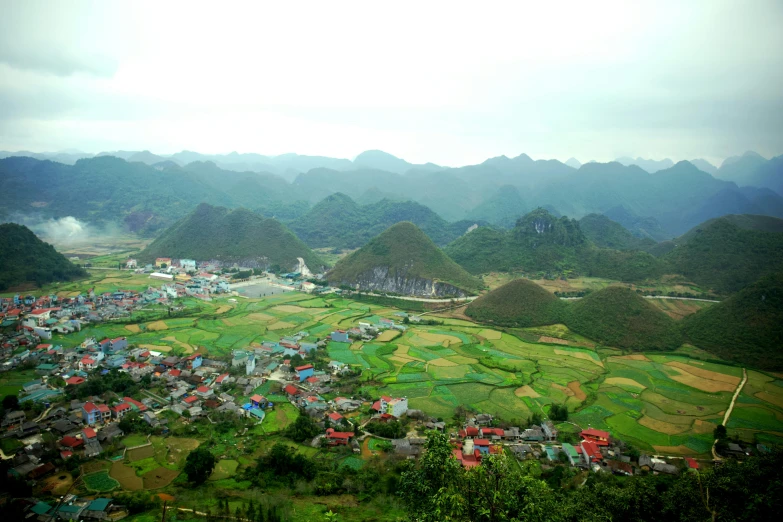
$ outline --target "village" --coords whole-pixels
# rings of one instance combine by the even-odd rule
[[[453,457],[466,468],[478,467],[488,455],[504,454],[521,463],[536,462],[544,470],[562,466],[582,471],[630,476],[649,473],[673,475],[701,468],[697,459],[645,455],[604,430],[587,427],[561,434],[553,420],[538,414],[515,425],[488,413],[460,408],[452,418],[437,418],[410,406],[406,396],[372,396],[361,392],[361,372],[352,361],[336,358],[328,346],[392,339],[423,319],[417,315],[399,312],[357,320],[345,329],[335,328],[322,336],[303,329],[219,355],[199,346],[189,354],[174,354],[129,341],[128,337],[87,338],[77,346],[65,347],[51,340],[103,322],[129,321],[150,306],[169,317],[181,308],[183,299],[211,300],[215,297],[237,296],[227,275],[210,273],[218,268],[190,260],[158,259],[155,264],[139,269],[131,258],[125,267],[163,284],[140,291],[87,292],[70,297],[17,295],[0,300],[3,331],[0,341],[0,371],[34,373],[4,409],[0,447],[11,478],[41,485],[67,469],[84,469],[92,462],[115,461],[151,445],[150,436],[164,440],[175,430],[197,430],[233,418],[239,434],[256,433],[247,444],[251,448],[268,433],[285,433],[278,418],[288,412],[307,418],[314,431],[302,442],[304,446],[365,459],[368,453],[402,460],[417,459],[425,452],[428,431],[447,433],[451,441]],[[57,504],[29,498],[30,519],[47,520],[54,516],[63,520],[120,519],[128,512],[111,497],[63,495]],[[275,284],[308,293],[322,289],[295,273],[275,279]],[[762,445],[743,447],[731,442],[724,454],[739,457],[768,450]],[[277,419],[268,427],[270,416]]]

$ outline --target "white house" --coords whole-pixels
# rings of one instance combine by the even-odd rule
[[[195,271],[196,269],[196,261],[191,259],[181,259],[180,262],[180,266],[183,270],[188,271]]]
[[[408,411],[408,403],[407,398],[403,397],[404,398],[395,398],[387,402],[385,412],[399,418]]]

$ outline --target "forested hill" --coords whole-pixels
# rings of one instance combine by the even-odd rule
[[[284,270],[291,270],[297,266],[297,258],[301,257],[312,271],[317,272],[327,264],[282,224],[273,219],[264,217],[245,209],[231,210],[202,203],[190,214],[168,229],[139,254],[141,261],[149,262],[158,257],[189,258],[200,260],[214,260],[242,262],[258,266],[277,265]]]
[[[474,222],[464,221],[453,223],[447,222],[426,206],[412,201],[401,202],[384,199],[376,203],[362,206],[343,193],[336,193],[327,197],[313,207],[304,215],[289,224],[290,228],[306,243],[311,247],[357,248],[363,245],[395,223],[406,221],[415,224],[423,231],[438,245],[445,245],[465,233]]]
[[[589,241],[577,221],[566,217],[556,217],[544,209],[537,209],[518,220],[516,226],[510,231],[495,230],[487,227],[481,227],[459,238],[445,248],[445,253],[474,275],[494,271],[517,271],[555,275],[588,275],[626,281],[636,281],[659,276],[667,271],[665,264],[655,257],[645,252],[598,248]]]
[[[706,288],[721,293],[735,292],[747,286],[765,275],[783,270],[783,220],[764,216],[743,216],[726,216],[703,223],[674,241],[675,247],[661,258],[677,273],[681,274]]]
[[[580,227],[585,236],[595,245],[604,248],[610,248],[618,250],[647,250],[653,247],[658,243],[649,237],[643,238],[637,237],[622,225],[601,214],[590,214],[578,220]]]
[[[480,280],[473,277],[450,259],[417,227],[413,223],[404,222],[395,224],[360,249],[340,260],[327,276],[331,284],[356,286],[364,290],[374,290],[411,295],[454,295],[458,292],[463,293],[477,293],[483,286]]]
[[[779,272],[765,277],[726,300],[687,317],[683,322],[684,331],[690,340],[699,347],[712,352],[724,359],[751,365],[759,368],[780,370],[783,366],[783,273]]]
[[[67,281],[86,276],[86,272],[72,263],[61,254],[56,251],[53,246],[40,240],[32,231],[21,225],[8,223],[0,225],[0,290],[4,290],[18,286],[41,285],[55,281]]]

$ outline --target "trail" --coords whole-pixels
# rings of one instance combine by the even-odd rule
[[[739,384],[734,394],[731,402],[725,413],[722,423],[723,426],[727,426],[729,419],[734,407],[735,403],[745,384],[747,380],[747,372],[745,368],[743,368],[743,379]],[[722,460],[717,454],[715,447],[719,439],[715,439],[712,449],[713,458],[716,460]]]
[[[695,301],[716,303],[722,302],[718,300],[703,299],[701,298],[675,297],[671,296],[642,296],[643,298],[648,299],[659,299],[672,300]],[[561,300],[578,300],[582,299],[582,297],[560,297]]]

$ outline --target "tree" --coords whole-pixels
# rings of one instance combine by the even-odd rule
[[[552,404],[550,408],[549,417],[554,421],[568,421],[568,410],[567,406],[563,405],[556,404]]]
[[[3,409],[8,410],[15,410],[19,408],[19,401],[17,395],[8,395],[3,398],[2,403]]]
[[[213,471],[216,464],[216,458],[210,451],[205,448],[198,448],[189,454],[185,462],[184,471],[187,476],[189,481],[198,485],[206,481]]]
[[[320,429],[309,416],[300,412],[300,413],[295,422],[287,427],[284,432],[285,436],[297,442],[302,442],[313,438],[320,433]]]
[[[715,427],[713,434],[714,439],[725,439],[727,436],[727,430],[725,426],[721,424],[720,424]]]

